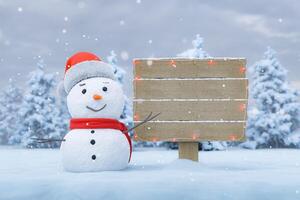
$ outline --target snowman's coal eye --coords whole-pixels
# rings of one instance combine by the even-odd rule
[[[84,94],[88,91],[85,89],[84,89],[82,90],[82,94]]]
[[[107,87],[103,87],[102,89],[105,93],[107,91]]]

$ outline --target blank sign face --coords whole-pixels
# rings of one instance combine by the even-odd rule
[[[155,113],[161,113],[158,117],[149,122],[145,125],[138,127],[135,131],[134,139],[142,141],[195,141],[216,140],[229,141],[243,140],[245,137],[245,132],[247,112],[248,92],[248,81],[245,75],[246,67],[246,59],[240,58],[190,59],[173,58],[175,59],[135,59],[134,64],[134,122],[138,123],[148,116],[150,112]]]

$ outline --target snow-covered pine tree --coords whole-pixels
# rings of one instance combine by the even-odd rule
[[[196,35],[196,39],[192,41],[193,48],[191,49],[189,49],[177,55],[179,57],[196,58],[205,59],[203,58],[208,58],[210,57],[207,52],[203,50],[203,43],[204,41],[202,37],[198,34]]]
[[[0,144],[16,144],[20,142],[20,138],[18,138],[17,131],[20,120],[20,117],[18,113],[22,100],[23,97],[22,92],[17,86],[16,88],[15,82],[10,78],[8,82],[8,85],[6,90],[2,93],[0,103]]]
[[[195,40],[192,41],[193,48],[191,49],[189,49],[177,55],[179,57],[196,58],[203,59],[207,58],[211,58],[207,52],[203,50],[203,43],[204,41],[202,37],[201,38],[199,34],[197,34]],[[206,151],[213,150],[223,150],[226,146],[227,148],[227,143],[225,142],[211,141],[207,141],[209,142],[201,142],[202,148],[204,150],[208,150]],[[171,143],[170,145],[172,145]]]
[[[126,73],[124,69],[123,69],[117,65],[118,59],[117,61],[117,56],[113,50],[112,50],[107,58],[108,63],[113,67],[114,73],[119,83],[123,85],[124,83],[124,77]],[[133,125],[133,117],[132,108],[132,104],[129,98],[125,95],[125,104],[122,115],[120,117],[120,121],[124,123],[128,127],[132,127]]]
[[[62,95],[61,94],[57,94],[58,97],[56,99],[56,105],[58,110],[56,113],[57,116],[54,119],[54,125],[55,123],[57,127],[56,130],[58,131],[59,135],[57,138],[57,139],[61,139],[68,133],[69,129],[69,122],[71,117],[68,110],[66,99],[66,94]],[[60,83],[64,84],[61,82],[60,82]],[[64,92],[64,87],[63,90]],[[60,95],[62,96],[59,96]]]
[[[252,80],[250,93],[252,98],[255,102],[253,107],[249,112],[249,117],[247,135],[248,141],[242,144],[243,147],[250,148],[273,148],[286,147],[296,145],[288,138],[299,126],[299,121],[300,105],[298,102],[298,93],[290,87],[287,78],[287,70],[281,65],[276,57],[275,51],[269,47],[264,54],[264,57],[253,66],[250,72]]]
[[[30,73],[30,79],[28,82],[28,90],[25,96],[20,112],[22,119],[21,125],[19,130],[19,134],[22,138],[22,142],[23,146],[31,148],[41,148],[58,147],[60,143],[59,142],[45,143],[38,143],[31,139],[34,138],[62,138],[61,134],[66,133],[60,129],[62,129],[61,125],[62,121],[60,117],[60,112],[57,106],[55,97],[53,93],[53,89],[56,83],[54,75],[45,73],[44,69],[44,65],[41,59],[38,64],[38,69]]]

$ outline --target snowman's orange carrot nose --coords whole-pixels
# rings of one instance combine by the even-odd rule
[[[95,94],[94,96],[93,94],[93,99],[97,101],[102,99],[103,97],[97,94]]]

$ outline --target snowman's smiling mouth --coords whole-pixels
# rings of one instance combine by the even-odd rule
[[[107,105],[106,103],[104,106],[99,109],[95,109],[88,106],[86,106],[86,108],[94,112],[98,112],[104,109]]]

